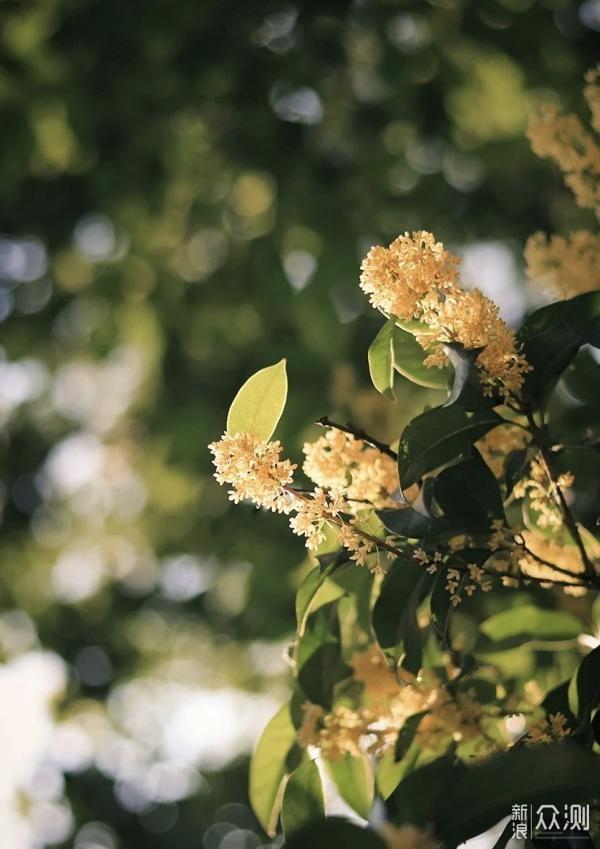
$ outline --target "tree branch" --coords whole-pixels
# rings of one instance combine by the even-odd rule
[[[374,438],[361,429],[355,427],[349,423],[345,425],[332,421],[329,417],[323,416],[314,423],[320,426],[335,429],[353,436],[357,439],[361,440],[372,447],[378,450],[382,453],[396,461],[398,460],[397,453],[392,450],[388,444],[379,441]]]
[[[551,484],[553,493],[564,522],[580,553],[587,578],[596,582],[598,576],[595,566],[589,558],[578,528],[562,491],[552,471],[550,454],[548,450],[542,429],[536,424],[532,411],[528,409],[526,415],[532,436],[539,450],[539,454],[546,474]]]

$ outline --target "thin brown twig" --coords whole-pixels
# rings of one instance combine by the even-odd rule
[[[490,577],[502,579],[508,577],[522,584],[533,583],[542,586],[550,584],[557,586],[569,587],[580,586],[590,588],[598,588],[600,584],[600,578],[587,578],[583,575],[577,576],[581,583],[574,583],[570,581],[563,581],[552,579],[539,578],[523,574],[513,575],[496,571],[482,566],[482,571]],[[351,524],[351,529],[359,536],[371,542],[377,548],[381,548],[397,556],[406,556],[406,550],[400,549],[384,540]],[[291,487],[283,487],[290,495],[294,495],[302,500],[308,501],[310,497],[300,493]],[[470,574],[468,568],[453,562],[446,567],[455,569],[465,575]],[[326,518],[339,527],[343,527],[345,523],[341,517],[331,514]],[[446,568],[445,564],[440,564],[440,568]]]
[[[314,423],[320,426],[335,429],[353,436],[369,445],[389,457],[397,461],[397,453],[391,449],[389,445],[378,440],[371,436],[363,430],[355,427],[350,423],[344,425],[331,420],[328,416],[323,416]]]
[[[537,426],[532,411],[528,410],[526,414],[532,436],[539,450],[539,455],[553,492],[564,522],[580,553],[584,565],[587,578],[591,580],[597,581],[597,572],[592,562],[589,558],[578,528],[562,491],[552,471],[551,461],[542,429]]]
[[[539,563],[555,571],[564,575],[576,578],[580,580],[586,576],[581,573],[575,573],[541,557],[533,552],[524,542],[519,542],[517,537],[523,535],[517,534],[515,539],[516,544],[535,560]],[[509,553],[510,549],[502,549]]]

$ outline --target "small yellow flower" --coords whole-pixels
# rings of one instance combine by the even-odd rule
[[[570,730],[566,727],[568,719],[560,711],[541,720],[531,727],[523,739],[525,745],[530,746],[550,743],[561,740],[570,735]]]
[[[306,547],[310,550],[316,550],[325,538],[325,529],[328,522],[338,519],[340,514],[347,509],[345,502],[339,494],[326,492],[320,488],[316,488],[308,497],[298,498],[294,504],[296,515],[291,518],[289,523],[293,533],[306,538]]]
[[[335,429],[330,429],[325,435],[310,443],[305,443],[303,450],[306,458],[302,470],[317,486],[342,493],[354,510],[369,506],[382,507],[390,505],[390,495],[398,486],[397,466],[393,459],[351,435]]]
[[[527,133],[534,153],[543,158],[551,158],[563,172],[565,181],[580,206],[593,209],[596,213],[600,214],[600,148],[590,133],[587,132],[579,118],[573,114],[562,115],[555,105],[548,105],[531,119]],[[598,92],[597,70],[589,77],[590,83],[585,92],[592,109],[594,125],[598,130]]]
[[[543,233],[537,232],[528,239],[524,253],[529,280],[536,286],[559,298],[566,298],[589,291],[600,288],[600,235],[586,230],[578,230],[566,236],[554,235],[548,238]]]
[[[229,498],[236,503],[247,499],[259,506],[279,513],[289,513],[293,506],[293,499],[285,492],[284,487],[291,483],[296,466],[288,460],[279,460],[282,448],[279,441],[266,442],[249,433],[225,434],[220,440],[209,445],[209,450],[214,454],[215,476],[220,485],[227,484],[233,486],[229,493]]]
[[[445,250],[442,243],[436,242],[432,234],[425,231],[419,231],[400,236],[387,247],[373,246],[361,264],[360,286],[369,296],[371,304],[376,308],[403,319],[419,318],[421,311],[420,300],[431,290],[444,290],[450,288],[457,282],[459,258]]]
[[[529,367],[525,359],[517,350],[514,334],[499,316],[498,307],[478,290],[464,291],[458,283],[459,258],[448,252],[430,233],[421,231],[399,237],[387,248],[375,247],[370,250],[362,265],[361,288],[368,293],[372,305],[387,314],[419,321],[422,326],[416,336],[418,342],[429,354],[424,363],[430,367],[442,367],[447,361],[443,344],[458,343],[468,350],[482,349],[477,358],[477,365],[486,391],[490,393],[495,386],[505,395],[518,392]]]

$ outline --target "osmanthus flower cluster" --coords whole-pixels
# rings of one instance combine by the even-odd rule
[[[361,287],[369,296],[371,304],[388,316],[392,316],[404,322],[416,322],[411,329],[420,345],[429,352],[424,364],[429,367],[442,367],[448,362],[444,345],[457,344],[466,350],[477,352],[477,365],[487,390],[498,389],[504,396],[519,391],[529,366],[517,347],[514,334],[500,317],[498,307],[479,290],[463,291],[458,281],[459,259],[444,248],[429,232],[419,231],[400,236],[386,248],[378,246],[372,248],[362,263]]]
[[[288,395],[285,361],[262,370],[248,379],[230,406],[225,436],[211,444],[218,482],[228,486],[230,499],[288,516],[292,531],[305,540],[309,558],[296,597],[297,630],[288,650],[293,677],[290,698],[266,727],[251,762],[250,797],[257,816],[270,835],[281,825],[291,847],[310,845],[315,834],[328,844],[367,849],[456,846],[511,815],[511,805],[576,796],[580,804],[600,797],[600,534],[600,443],[597,363],[589,348],[600,347],[600,291],[595,289],[535,310],[516,333],[506,327],[494,304],[477,291],[463,291],[458,282],[458,259],[428,232],[401,235],[387,247],[372,248],[363,264],[361,286],[387,319],[367,353],[374,389],[400,403],[407,381],[438,389],[438,399],[400,429],[393,444],[385,443],[356,426],[320,418],[324,430],[304,446],[302,468],[272,439]],[[369,828],[327,817],[332,792],[342,797]],[[583,175],[593,175],[591,147],[586,147],[585,169],[568,165],[582,197]],[[587,81],[596,97],[597,75]]]
[[[365,650],[354,654],[351,659],[354,678],[362,687],[363,704],[356,709],[342,704],[329,713],[319,706],[309,702],[302,704],[303,718],[298,734],[299,743],[303,748],[316,747],[325,759],[338,761],[347,754],[356,757],[366,754],[380,757],[394,751],[401,731],[409,720],[413,721],[415,742],[433,751],[443,746],[448,739],[458,742],[473,741],[485,752],[490,752],[490,741],[481,733],[487,719],[482,708],[470,690],[453,693],[432,672],[418,678],[405,672],[401,680],[397,678],[379,647],[372,646]]]
[[[587,73],[584,93],[591,116],[592,132],[588,132],[580,119],[575,114],[562,114],[555,105],[548,105],[530,120],[528,134],[533,150],[538,156],[553,160],[563,173],[566,184],[572,191],[578,204],[593,211],[600,218],[600,65]],[[562,298],[598,289],[600,285],[600,232],[580,229],[565,235],[546,235],[540,232],[533,234],[528,241],[525,250],[528,278],[537,286],[556,297]]]

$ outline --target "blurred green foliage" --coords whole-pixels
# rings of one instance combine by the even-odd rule
[[[285,356],[294,391],[278,434],[298,453],[314,419],[326,413],[356,419],[383,438],[392,438],[424,402],[410,387],[394,408],[367,395],[366,348],[377,326],[356,286],[360,259],[370,244],[422,226],[454,246],[485,240],[505,242],[515,254],[534,229],[560,230],[588,219],[566,195],[551,166],[534,158],[523,135],[528,111],[546,97],[579,107],[582,74],[595,60],[598,22],[584,3],[544,0],[464,0],[249,3],[148,0],[144,4],[83,0],[4,0],[0,7],[0,101],[3,118],[0,151],[0,313],[3,320],[0,401],[4,506],[0,583],[13,634],[17,622],[34,620],[38,636],[22,645],[45,647],[65,659],[69,677],[60,715],[113,703],[119,683],[150,679],[276,693],[285,664],[265,661],[272,641],[276,658],[293,624],[293,594],[304,553],[285,525],[250,509],[230,511],[226,495],[212,480],[207,443],[221,434],[231,397],[250,373]],[[205,777],[184,803],[112,794],[114,772],[102,775],[97,761],[67,777],[75,831],[89,820],[105,821],[127,847],[199,846],[219,803],[245,800],[245,761],[217,775],[195,763]],[[3,637],[6,659],[19,652]],[[26,611],[31,620],[14,620],[14,610]],[[205,849],[219,849],[210,835]]]

